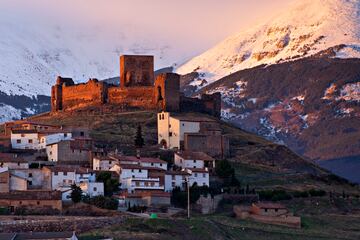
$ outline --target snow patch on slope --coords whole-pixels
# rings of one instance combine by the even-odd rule
[[[21,110],[15,108],[11,106],[3,104],[0,103],[0,123],[3,122],[9,121],[17,119],[20,119],[22,114]]]

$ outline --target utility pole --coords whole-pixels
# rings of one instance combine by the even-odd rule
[[[188,219],[190,219],[190,186],[189,177],[186,177],[187,185],[187,204],[188,202],[187,207],[187,211]]]

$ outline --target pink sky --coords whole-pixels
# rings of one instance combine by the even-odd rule
[[[262,22],[274,15],[295,0],[178,0],[60,0],[0,0],[0,14],[6,12],[11,15],[20,16],[25,19],[32,19],[37,18],[40,22],[64,25],[69,22],[71,26],[87,24],[105,26],[110,29],[118,28],[123,29],[125,33],[130,32],[141,38],[162,42],[174,44],[188,56],[199,54],[230,35],[238,32],[254,23]],[[23,23],[31,25],[30,20]]]

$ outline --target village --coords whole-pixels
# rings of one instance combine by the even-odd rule
[[[185,206],[190,204],[190,190],[208,194],[211,183],[216,177],[216,164],[230,155],[230,146],[229,139],[223,133],[216,119],[220,113],[219,95],[205,96],[200,99],[193,99],[182,96],[179,91],[179,76],[175,74],[160,74],[154,81],[153,56],[121,56],[120,86],[115,86],[93,79],[84,84],[74,84],[73,80],[59,77],[52,90],[52,115],[86,106],[112,104],[121,105],[125,108],[155,109],[157,112],[158,151],[170,151],[170,161],[163,160],[158,157],[143,156],[142,149],[144,142],[140,125],[134,140],[135,155],[129,156],[123,155],[120,149],[110,150],[96,147],[88,129],[84,128],[72,128],[35,122],[26,119],[5,123],[2,140],[3,150],[0,154],[0,204],[2,211],[12,214],[46,212],[61,213],[64,206],[82,201],[91,203],[97,200],[115,210],[142,212],[149,208],[166,209],[174,205],[174,201],[183,201],[176,205]],[[216,208],[214,197],[200,198],[200,212],[209,213],[214,212]],[[183,112],[205,112],[208,116],[189,116]],[[179,200],[181,193],[187,194],[188,199]],[[224,190],[217,189],[218,193]]]
[[[80,212],[80,204],[145,218],[167,218],[178,217],[188,219],[194,214],[211,214],[217,212],[220,204],[227,201],[232,203],[232,212],[239,221],[248,220],[298,229],[302,227],[301,219],[284,205],[269,198],[263,202],[254,188],[241,186],[228,159],[232,155],[231,146],[231,138],[224,131],[219,120],[221,108],[221,96],[217,94],[210,95],[204,94],[198,98],[184,97],[180,91],[180,76],[172,73],[154,74],[153,56],[120,56],[120,80],[118,84],[91,79],[86,83],[75,84],[73,79],[58,77],[51,91],[51,112],[45,115],[50,119],[68,114],[72,115],[84,109],[101,108],[100,114],[115,109],[124,112],[152,111],[156,116],[156,142],[149,147],[145,141],[146,136],[141,125],[137,125],[135,134],[129,137],[133,142],[127,150],[97,142],[92,135],[92,129],[67,125],[38,122],[32,118],[8,122],[3,125],[3,133],[0,139],[0,215],[36,215],[59,216],[73,207],[78,208],[75,215],[92,215],[91,211]],[[312,196],[322,196],[323,192],[315,191]]]

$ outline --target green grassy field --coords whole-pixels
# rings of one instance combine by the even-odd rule
[[[182,219],[147,219],[130,219],[123,224],[82,234],[80,239],[96,239],[96,237],[112,237],[115,239],[200,239],[208,240],[213,239],[238,239],[251,240],[256,239],[261,240],[274,239],[286,239],[293,240],[302,239],[306,240],[325,239],[347,239],[356,240],[360,239],[360,216],[327,215],[317,216],[306,215],[302,217],[303,225],[302,229],[294,229],[262,224],[249,221],[240,220],[221,214],[216,214],[209,216],[203,216],[195,217],[190,220]]]

